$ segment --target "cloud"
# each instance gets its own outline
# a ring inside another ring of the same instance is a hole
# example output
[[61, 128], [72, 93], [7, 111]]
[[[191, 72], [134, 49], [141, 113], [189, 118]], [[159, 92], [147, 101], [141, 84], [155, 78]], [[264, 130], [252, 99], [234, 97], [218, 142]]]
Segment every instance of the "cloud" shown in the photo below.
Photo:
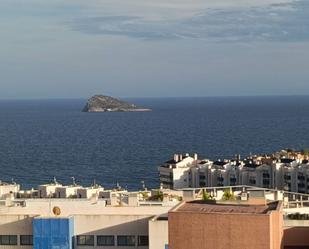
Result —
[[150, 40], [183, 39], [202, 39], [207, 41], [226, 42], [237, 41], [241, 42], [258, 41], [305, 41], [309, 40], [309, 1], [298, 1], [279, 3], [275, 3], [267, 5], [253, 6], [245, 6], [241, 5], [205, 8], [197, 10], [178, 16], [171, 14], [172, 18], [165, 13], [160, 14], [160, 12], [153, 13], [154, 19], [150, 18], [142, 13], [133, 11], [129, 14], [125, 15], [113, 15], [113, 13], [106, 13], [100, 17], [97, 12], [96, 16], [84, 17], [75, 19], [68, 23], [73, 30], [89, 34], [102, 35], [125, 36], [131, 38]]

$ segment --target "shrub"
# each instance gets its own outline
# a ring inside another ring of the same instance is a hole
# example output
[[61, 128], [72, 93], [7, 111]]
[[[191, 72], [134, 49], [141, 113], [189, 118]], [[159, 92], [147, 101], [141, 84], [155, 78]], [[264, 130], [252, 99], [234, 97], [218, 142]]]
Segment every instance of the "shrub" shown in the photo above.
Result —
[[231, 200], [229, 201], [236, 200], [236, 198], [234, 194], [230, 189], [226, 189], [223, 194], [222, 200], [226, 201]]
[[209, 193], [204, 190], [206, 189], [203, 189], [202, 192], [202, 200], [206, 201], [209, 200], [213, 200], [214, 199]]

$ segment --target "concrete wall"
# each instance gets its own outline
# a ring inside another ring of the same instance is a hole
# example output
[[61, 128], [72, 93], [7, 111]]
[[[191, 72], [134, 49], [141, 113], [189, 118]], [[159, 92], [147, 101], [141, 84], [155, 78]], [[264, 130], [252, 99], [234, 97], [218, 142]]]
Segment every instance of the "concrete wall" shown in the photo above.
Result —
[[[3, 215], [5, 216], [0, 216], [0, 235], [32, 235], [32, 218], [31, 216], [23, 215]], [[0, 245], [0, 249], [21, 249], [19, 248], [28, 249], [32, 249], [32, 246], [20, 246], [19, 237], [19, 236], [18, 237], [18, 244], [17, 246], [7, 245]]]
[[31, 235], [32, 233], [32, 220], [33, 216], [23, 215], [1, 215], [0, 218], [0, 235]]
[[264, 249], [280, 249], [281, 245], [279, 244], [281, 231], [279, 219], [280, 215], [274, 217], [272, 214], [266, 215], [242, 214], [204, 213], [192, 213], [170, 212], [169, 215], [169, 249], [186, 249], [190, 248], [207, 249]]
[[[74, 215], [75, 229], [75, 235], [113, 235], [115, 236], [120, 235], [131, 235], [138, 236], [148, 236], [148, 222], [150, 218], [148, 215], [91, 215]], [[88, 247], [82, 246], [76, 246], [75, 249], [86, 249], [101, 248], [96, 245], [96, 238], [95, 240], [95, 246]], [[122, 246], [121, 247], [115, 246], [108, 247], [108, 246], [101, 247], [107, 249], [118, 249], [116, 248], [129, 249], [133, 246], [128, 247]], [[138, 246], [138, 248], [143, 249], [148, 249], [148, 247], [142, 246]], [[116, 236], [115, 241], [116, 243]]]
[[149, 241], [149, 249], [165, 249], [165, 245], [169, 244], [168, 243], [168, 220], [160, 220], [154, 219], [156, 220], [150, 220], [149, 223], [149, 236], [150, 234]]

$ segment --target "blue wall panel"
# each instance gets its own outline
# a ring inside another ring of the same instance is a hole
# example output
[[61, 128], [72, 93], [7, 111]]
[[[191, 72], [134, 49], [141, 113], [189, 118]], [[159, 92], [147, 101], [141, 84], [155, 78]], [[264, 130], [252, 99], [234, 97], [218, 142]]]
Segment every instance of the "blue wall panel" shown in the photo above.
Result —
[[33, 221], [33, 234], [34, 244], [33, 249], [72, 249], [73, 247], [74, 226], [74, 222], [73, 218], [35, 218]]

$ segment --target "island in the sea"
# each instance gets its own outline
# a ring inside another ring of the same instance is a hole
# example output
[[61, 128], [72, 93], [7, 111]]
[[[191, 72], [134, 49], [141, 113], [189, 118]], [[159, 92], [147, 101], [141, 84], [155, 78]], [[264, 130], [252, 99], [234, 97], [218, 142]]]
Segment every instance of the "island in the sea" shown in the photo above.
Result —
[[82, 111], [85, 112], [140, 112], [151, 111], [151, 109], [149, 109], [137, 106], [134, 104], [129, 103], [109, 96], [99, 95], [95, 95], [89, 99], [88, 100], [85, 106]]

